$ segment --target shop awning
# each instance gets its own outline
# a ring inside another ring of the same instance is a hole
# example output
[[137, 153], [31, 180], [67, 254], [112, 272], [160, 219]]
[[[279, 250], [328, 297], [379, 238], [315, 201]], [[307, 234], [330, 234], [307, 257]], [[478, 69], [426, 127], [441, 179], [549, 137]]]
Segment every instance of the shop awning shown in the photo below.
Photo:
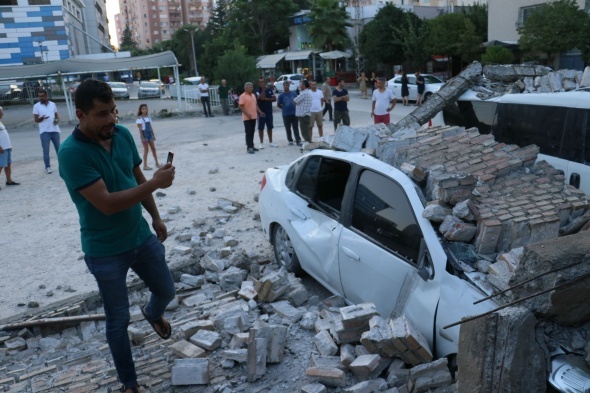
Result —
[[304, 51], [299, 51], [287, 52], [285, 58], [285, 60], [307, 60], [312, 52], [312, 50], [306, 50]]
[[276, 64], [280, 61], [285, 57], [286, 53], [281, 53], [279, 54], [275, 54], [263, 56], [258, 62], [257, 64], [257, 68], [275, 68]]
[[336, 50], [334, 51], [320, 53], [320, 56], [324, 59], [330, 60], [335, 59], [343, 58], [344, 57], [348, 58], [351, 57], [351, 54], [344, 52]]

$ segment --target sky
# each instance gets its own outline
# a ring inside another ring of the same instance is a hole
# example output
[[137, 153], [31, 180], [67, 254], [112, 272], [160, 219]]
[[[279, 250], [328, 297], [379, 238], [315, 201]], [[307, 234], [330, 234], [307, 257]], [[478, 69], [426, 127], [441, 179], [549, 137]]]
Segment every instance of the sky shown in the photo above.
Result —
[[118, 0], [106, 0], [107, 15], [109, 22], [109, 33], [111, 38], [110, 43], [115, 46], [118, 47], [117, 37], [116, 32], [115, 15], [119, 13], [119, 4]]

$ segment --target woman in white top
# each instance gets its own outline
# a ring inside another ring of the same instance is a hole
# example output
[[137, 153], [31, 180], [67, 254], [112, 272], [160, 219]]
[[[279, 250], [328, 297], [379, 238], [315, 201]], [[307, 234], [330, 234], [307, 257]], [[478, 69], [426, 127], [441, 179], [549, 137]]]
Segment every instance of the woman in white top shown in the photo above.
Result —
[[148, 108], [147, 104], [142, 104], [139, 106], [136, 123], [140, 133], [140, 137], [143, 145], [144, 150], [143, 157], [143, 170], [151, 170], [152, 168], [147, 165], [147, 158], [149, 149], [151, 149], [155, 162], [156, 167], [161, 167], [158, 161], [156, 150], [154, 143], [156, 139], [154, 131], [152, 125], [151, 119], [148, 114]]

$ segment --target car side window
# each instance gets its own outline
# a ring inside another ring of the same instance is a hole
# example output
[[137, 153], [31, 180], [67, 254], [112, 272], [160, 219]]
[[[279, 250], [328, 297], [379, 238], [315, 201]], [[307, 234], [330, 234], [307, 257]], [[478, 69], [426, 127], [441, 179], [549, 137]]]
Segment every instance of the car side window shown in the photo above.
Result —
[[567, 112], [565, 122], [564, 132], [561, 143], [561, 149], [558, 157], [566, 160], [581, 163], [585, 163], [584, 154], [584, 147], [585, 143], [584, 138], [585, 132], [584, 128], [585, 110], [570, 108]]
[[416, 83], [416, 78], [413, 76], [408, 76], [408, 84], [411, 85], [415, 85]]
[[285, 181], [285, 185], [291, 190], [293, 189], [295, 176], [298, 170], [301, 166], [301, 164], [306, 160], [303, 158], [301, 158], [293, 164], [291, 166], [288, 170], [286, 176]]
[[299, 178], [296, 189], [298, 193], [329, 213], [339, 215], [346, 186], [350, 174], [351, 168], [349, 163], [339, 160], [317, 156], [308, 159]]
[[384, 176], [366, 169], [361, 175], [356, 188], [353, 204], [352, 221], [352, 227], [361, 232], [383, 247], [406, 259], [414, 265], [417, 264], [421, 240], [423, 236], [414, 214], [413, 209], [404, 190], [399, 184]]

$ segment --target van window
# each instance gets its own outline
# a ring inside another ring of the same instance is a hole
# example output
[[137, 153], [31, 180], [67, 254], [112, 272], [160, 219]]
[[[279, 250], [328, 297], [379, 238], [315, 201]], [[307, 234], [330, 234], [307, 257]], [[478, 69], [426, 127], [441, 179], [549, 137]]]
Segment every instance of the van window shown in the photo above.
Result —
[[584, 139], [585, 144], [584, 149], [584, 159], [585, 163], [590, 163], [590, 111], [586, 111], [585, 132], [585, 141]]
[[584, 136], [586, 133], [585, 127], [587, 110], [575, 109], [572, 108], [567, 111], [567, 116], [565, 120], [565, 129], [563, 135], [561, 150], [558, 157], [570, 161], [582, 163], [585, 162], [584, 149], [586, 145]]
[[534, 144], [539, 147], [540, 153], [557, 157], [560, 151], [561, 143], [563, 135], [566, 115], [568, 108], [551, 106], [526, 105], [518, 104], [499, 104], [496, 121], [492, 128], [492, 132], [498, 142], [510, 144], [515, 144], [522, 147]]
[[[451, 113], [452, 118], [451, 123], [466, 127], [476, 127], [481, 134], [489, 134], [494, 123], [497, 105], [497, 103], [489, 101], [457, 101], [457, 105], [460, 115], [455, 117]], [[447, 112], [445, 116], [449, 115]]]

